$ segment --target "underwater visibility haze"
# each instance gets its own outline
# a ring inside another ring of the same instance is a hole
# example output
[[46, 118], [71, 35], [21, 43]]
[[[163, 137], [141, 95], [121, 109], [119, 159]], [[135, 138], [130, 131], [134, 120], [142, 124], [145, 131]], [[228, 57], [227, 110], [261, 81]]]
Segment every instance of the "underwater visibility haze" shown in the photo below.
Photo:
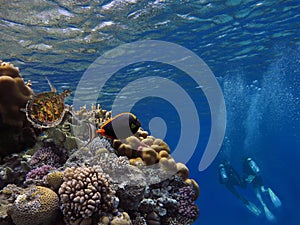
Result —
[[[77, 100], [94, 103], [95, 111], [98, 103], [104, 110], [102, 123], [112, 116], [105, 113], [111, 109], [113, 115], [129, 111], [137, 117], [143, 129], [153, 136], [166, 142], [170, 152], [165, 151], [167, 156], [171, 155], [180, 167], [185, 164], [189, 170], [188, 178], [194, 179], [200, 188], [200, 194], [195, 202], [199, 209], [198, 216], [193, 201], [178, 197], [191, 186], [179, 188], [172, 196], [177, 196], [182, 205], [189, 204], [189, 212], [183, 212], [195, 220], [192, 224], [207, 225], [252, 225], [256, 224], [291, 225], [300, 225], [300, 181], [299, 177], [300, 163], [300, 0], [261, 1], [247, 0], [103, 0], [10, 1], [0, 0], [0, 60], [11, 63], [18, 68], [25, 82], [32, 81], [24, 93], [26, 101], [33, 93], [45, 93], [40, 97], [35, 97], [31, 104], [46, 104], [45, 97], [49, 97], [54, 114], [53, 121], [62, 119], [60, 110], [69, 105], [83, 106]], [[220, 163], [230, 163], [242, 180], [242, 184], [236, 185], [235, 190], [258, 208], [251, 207], [233, 193], [226, 183], [219, 182]], [[77, 173], [93, 173], [103, 184], [109, 181], [95, 168], [70, 168], [65, 171], [71, 181]], [[217, 146], [216, 157], [212, 154], [212, 162], [204, 168], [199, 165], [210, 141]], [[244, 160], [250, 156], [259, 168], [259, 173], [245, 176]], [[155, 223], [156, 217], [146, 211], [148, 224], [185, 224], [163, 218], [165, 214], [160, 215], [160, 223]], [[0, 78], [0, 115], [3, 120], [3, 107], [9, 104]], [[264, 206], [256, 195], [255, 180], [262, 177], [264, 188], [260, 188]], [[26, 108], [21, 112], [32, 118], [42, 117], [34, 110]], [[131, 49], [141, 41], [149, 42], [149, 49]], [[5, 156], [1, 158], [1, 182], [5, 182]], [[60, 196], [69, 194], [66, 179], [59, 190]], [[37, 147], [25, 147], [25, 158], [33, 155]], [[65, 199], [60, 197], [64, 205], [59, 208], [66, 216], [69, 209]], [[211, 140], [212, 133], [224, 129], [224, 133]], [[193, 56], [199, 59], [200, 69], [192, 63]], [[7, 129], [2, 123], [0, 127], [3, 140]], [[140, 139], [147, 143], [144, 131], [139, 131]], [[85, 116], [76, 108], [75, 116], [81, 119]], [[112, 196], [108, 201], [114, 208], [117, 201]], [[88, 158], [87, 165], [94, 165], [97, 159]], [[107, 184], [107, 192], [114, 197], [114, 190]], [[174, 48], [157, 48], [159, 42]], [[71, 96], [64, 99], [65, 90], [73, 91]], [[74, 166], [70, 159], [65, 159], [67, 166]], [[185, 50], [190, 53], [187, 58], [182, 54]], [[179, 184], [172, 180], [170, 186]], [[128, 150], [119, 155], [127, 156]], [[15, 74], [14, 70], [9, 70], [8, 74]], [[209, 95], [218, 98], [211, 101]], [[143, 178], [137, 176], [137, 180], [142, 182]], [[129, 63], [118, 62], [119, 58]], [[150, 165], [145, 155], [143, 160]], [[140, 143], [139, 148], [148, 147]], [[43, 132], [37, 133], [43, 139]], [[85, 105], [89, 110], [93, 105]], [[140, 220], [134, 224], [144, 224]], [[205, 75], [212, 78], [204, 80]], [[136, 131], [135, 123], [131, 129]], [[176, 45], [181, 51], [174, 50]], [[189, 73], [196, 73], [196, 78]], [[79, 160], [77, 155], [72, 160]], [[108, 144], [102, 146], [109, 149]]]

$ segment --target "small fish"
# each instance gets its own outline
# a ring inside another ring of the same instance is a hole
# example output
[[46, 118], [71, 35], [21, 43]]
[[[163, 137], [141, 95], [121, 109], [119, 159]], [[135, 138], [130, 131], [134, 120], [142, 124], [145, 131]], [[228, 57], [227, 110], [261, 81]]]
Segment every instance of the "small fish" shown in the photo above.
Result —
[[101, 135], [109, 138], [114, 139], [118, 138], [119, 139], [123, 139], [128, 137], [136, 133], [141, 126], [141, 124], [135, 115], [131, 113], [127, 112], [119, 114], [105, 122], [105, 123], [101, 125], [99, 130], [96, 130], [96, 133], [100, 133]]

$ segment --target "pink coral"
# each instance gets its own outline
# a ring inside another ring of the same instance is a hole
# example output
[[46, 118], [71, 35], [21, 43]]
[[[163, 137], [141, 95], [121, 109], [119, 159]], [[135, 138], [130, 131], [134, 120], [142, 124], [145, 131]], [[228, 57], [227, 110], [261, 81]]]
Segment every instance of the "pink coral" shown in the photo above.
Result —
[[37, 180], [36, 179], [40, 180], [41, 179], [46, 175], [48, 174], [50, 170], [53, 170], [57, 168], [47, 165], [43, 165], [43, 166], [36, 168], [27, 173], [26, 178], [26, 180], [33, 179]]

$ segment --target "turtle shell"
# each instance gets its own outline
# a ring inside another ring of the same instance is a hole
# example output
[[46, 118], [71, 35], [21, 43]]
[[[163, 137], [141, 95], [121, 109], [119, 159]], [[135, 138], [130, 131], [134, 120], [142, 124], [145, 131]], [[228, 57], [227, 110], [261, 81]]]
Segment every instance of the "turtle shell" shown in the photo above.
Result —
[[26, 108], [26, 115], [28, 120], [35, 126], [41, 128], [48, 128], [56, 126], [60, 123], [63, 117], [65, 112], [65, 108], [64, 99], [67, 96], [64, 94], [58, 94], [54, 92], [44, 92], [33, 96], [27, 103]]

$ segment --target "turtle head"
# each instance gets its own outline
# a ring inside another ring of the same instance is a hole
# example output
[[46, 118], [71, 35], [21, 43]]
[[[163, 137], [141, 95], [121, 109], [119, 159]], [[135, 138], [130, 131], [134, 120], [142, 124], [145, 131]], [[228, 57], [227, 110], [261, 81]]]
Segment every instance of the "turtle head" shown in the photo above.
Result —
[[72, 92], [71, 90], [67, 89], [63, 91], [62, 94], [64, 98], [70, 96]]

